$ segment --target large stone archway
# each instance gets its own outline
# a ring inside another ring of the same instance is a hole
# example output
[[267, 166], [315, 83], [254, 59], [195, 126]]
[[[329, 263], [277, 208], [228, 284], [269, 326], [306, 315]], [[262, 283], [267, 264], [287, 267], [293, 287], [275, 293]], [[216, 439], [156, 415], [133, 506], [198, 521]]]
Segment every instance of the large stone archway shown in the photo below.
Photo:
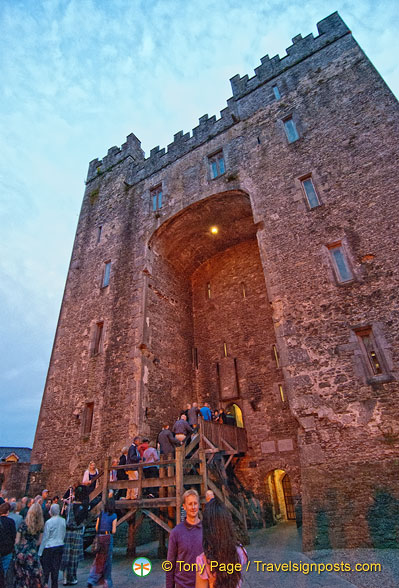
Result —
[[[149, 431], [155, 433], [160, 428], [159, 415], [167, 422], [172, 423], [186, 403], [195, 400], [199, 402], [209, 401], [213, 408], [226, 407], [236, 403], [242, 411], [242, 418], [248, 434], [249, 450], [247, 460], [242, 463], [254, 491], [265, 492], [258, 472], [251, 468], [268, 462], [272, 443], [275, 451], [281, 450], [293, 462], [296, 449], [290, 439], [296, 439], [297, 424], [280, 389], [284, 384], [282, 372], [276, 361], [274, 329], [257, 239], [257, 227], [254, 223], [250, 199], [244, 192], [231, 191], [214, 195], [195, 203], [165, 222], [151, 237], [148, 244], [148, 272], [145, 326], [146, 379], [143, 397]], [[282, 439], [288, 441], [279, 445], [271, 439]]]

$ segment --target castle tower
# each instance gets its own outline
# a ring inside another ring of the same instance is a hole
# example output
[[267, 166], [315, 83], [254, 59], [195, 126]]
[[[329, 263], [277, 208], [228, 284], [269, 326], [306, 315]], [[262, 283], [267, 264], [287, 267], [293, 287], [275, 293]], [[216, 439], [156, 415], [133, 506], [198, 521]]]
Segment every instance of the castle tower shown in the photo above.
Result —
[[121, 148], [113, 147], [102, 161], [91, 161], [32, 454], [32, 480], [41, 478], [50, 489], [61, 491], [81, 476], [91, 458], [101, 464], [105, 455], [118, 455], [122, 445], [136, 433], [154, 438], [164, 423], [173, 423], [186, 402], [196, 400], [224, 407], [236, 424], [246, 428], [249, 448], [235, 472], [244, 486], [272, 507], [275, 518], [295, 518], [293, 505], [303, 508], [304, 548], [378, 545], [390, 513], [380, 505], [399, 499], [397, 454], [399, 434], [398, 240], [397, 151], [398, 111], [396, 100], [336, 12], [318, 23], [318, 37], [296, 35], [284, 58], [265, 56], [252, 78], [236, 76], [231, 80], [233, 94], [219, 118], [203, 116], [191, 133], [178, 132], [167, 149], [154, 148], [146, 159], [133, 133]]

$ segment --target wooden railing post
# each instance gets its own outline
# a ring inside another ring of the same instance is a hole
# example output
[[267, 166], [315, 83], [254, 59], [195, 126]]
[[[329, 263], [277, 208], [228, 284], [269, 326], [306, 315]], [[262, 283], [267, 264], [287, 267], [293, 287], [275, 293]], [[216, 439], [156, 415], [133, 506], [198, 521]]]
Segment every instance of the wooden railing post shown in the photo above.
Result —
[[205, 451], [203, 448], [199, 450], [199, 460], [200, 458], [199, 467], [199, 472], [202, 478], [201, 489], [201, 495], [204, 496], [208, 488], [207, 473], [206, 460]]
[[104, 505], [108, 497], [108, 491], [109, 475], [111, 459], [109, 456], [105, 459], [104, 464], [103, 480], [102, 489], [102, 501]]
[[143, 469], [142, 467], [138, 467], [138, 494], [137, 498], [140, 499], [142, 498], [142, 485], [143, 473]]
[[175, 474], [176, 478], [176, 524], [179, 524], [181, 521], [181, 507], [183, 491], [184, 486], [183, 483], [183, 464], [184, 446], [176, 448], [176, 470]]

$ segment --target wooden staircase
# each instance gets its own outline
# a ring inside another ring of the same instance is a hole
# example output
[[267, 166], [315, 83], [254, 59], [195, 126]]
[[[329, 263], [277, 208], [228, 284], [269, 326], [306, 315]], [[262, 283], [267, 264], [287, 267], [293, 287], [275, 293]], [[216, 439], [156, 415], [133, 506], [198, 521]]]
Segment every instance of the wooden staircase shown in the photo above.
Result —
[[[246, 517], [242, 495], [237, 508], [237, 497], [233, 497], [228, 488], [226, 468], [231, 464], [235, 457], [237, 462], [247, 449], [246, 429], [201, 420], [198, 431], [187, 446], [177, 447], [175, 458], [164, 456], [157, 462], [150, 464], [158, 467], [159, 477], [153, 478], [144, 478], [143, 469], [149, 464], [143, 463], [112, 467], [112, 469], [138, 470], [138, 480], [122, 480], [114, 482], [110, 481], [111, 458], [106, 458], [101, 478], [101, 482], [90, 496], [90, 502], [102, 492], [103, 500], [111, 491], [136, 488], [139, 496], [134, 500], [121, 499], [116, 501], [116, 507], [122, 514], [117, 523], [118, 526], [125, 522], [129, 523], [127, 553], [132, 556], [135, 552], [135, 534], [144, 517], [147, 516], [157, 524], [161, 530], [159, 536], [160, 543], [159, 556], [165, 557], [165, 538], [176, 524], [181, 522], [182, 497], [186, 489], [196, 487], [201, 498], [201, 503], [205, 503], [205, 493], [208, 489], [213, 491], [216, 497], [223, 502], [232, 514], [233, 518], [242, 531], [242, 535], [246, 536]], [[159, 488], [159, 497], [153, 498], [143, 495], [143, 491]], [[99, 511], [101, 505], [97, 504], [90, 512], [95, 516]], [[216, 461], [218, 466], [218, 475], [216, 475], [213, 466]]]

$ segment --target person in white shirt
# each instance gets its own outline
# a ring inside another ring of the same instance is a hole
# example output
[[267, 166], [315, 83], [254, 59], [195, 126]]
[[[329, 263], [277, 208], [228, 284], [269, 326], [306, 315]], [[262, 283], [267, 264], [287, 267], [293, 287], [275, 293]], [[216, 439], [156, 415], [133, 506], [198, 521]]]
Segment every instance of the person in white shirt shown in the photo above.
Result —
[[66, 524], [65, 519], [59, 516], [60, 508], [58, 504], [53, 504], [50, 508], [50, 512], [51, 518], [45, 523], [42, 541], [39, 549], [39, 553], [44, 573], [44, 584], [48, 585], [49, 578], [51, 573], [51, 584], [52, 588], [58, 588], [58, 577], [64, 544], [64, 539], [66, 531]]

